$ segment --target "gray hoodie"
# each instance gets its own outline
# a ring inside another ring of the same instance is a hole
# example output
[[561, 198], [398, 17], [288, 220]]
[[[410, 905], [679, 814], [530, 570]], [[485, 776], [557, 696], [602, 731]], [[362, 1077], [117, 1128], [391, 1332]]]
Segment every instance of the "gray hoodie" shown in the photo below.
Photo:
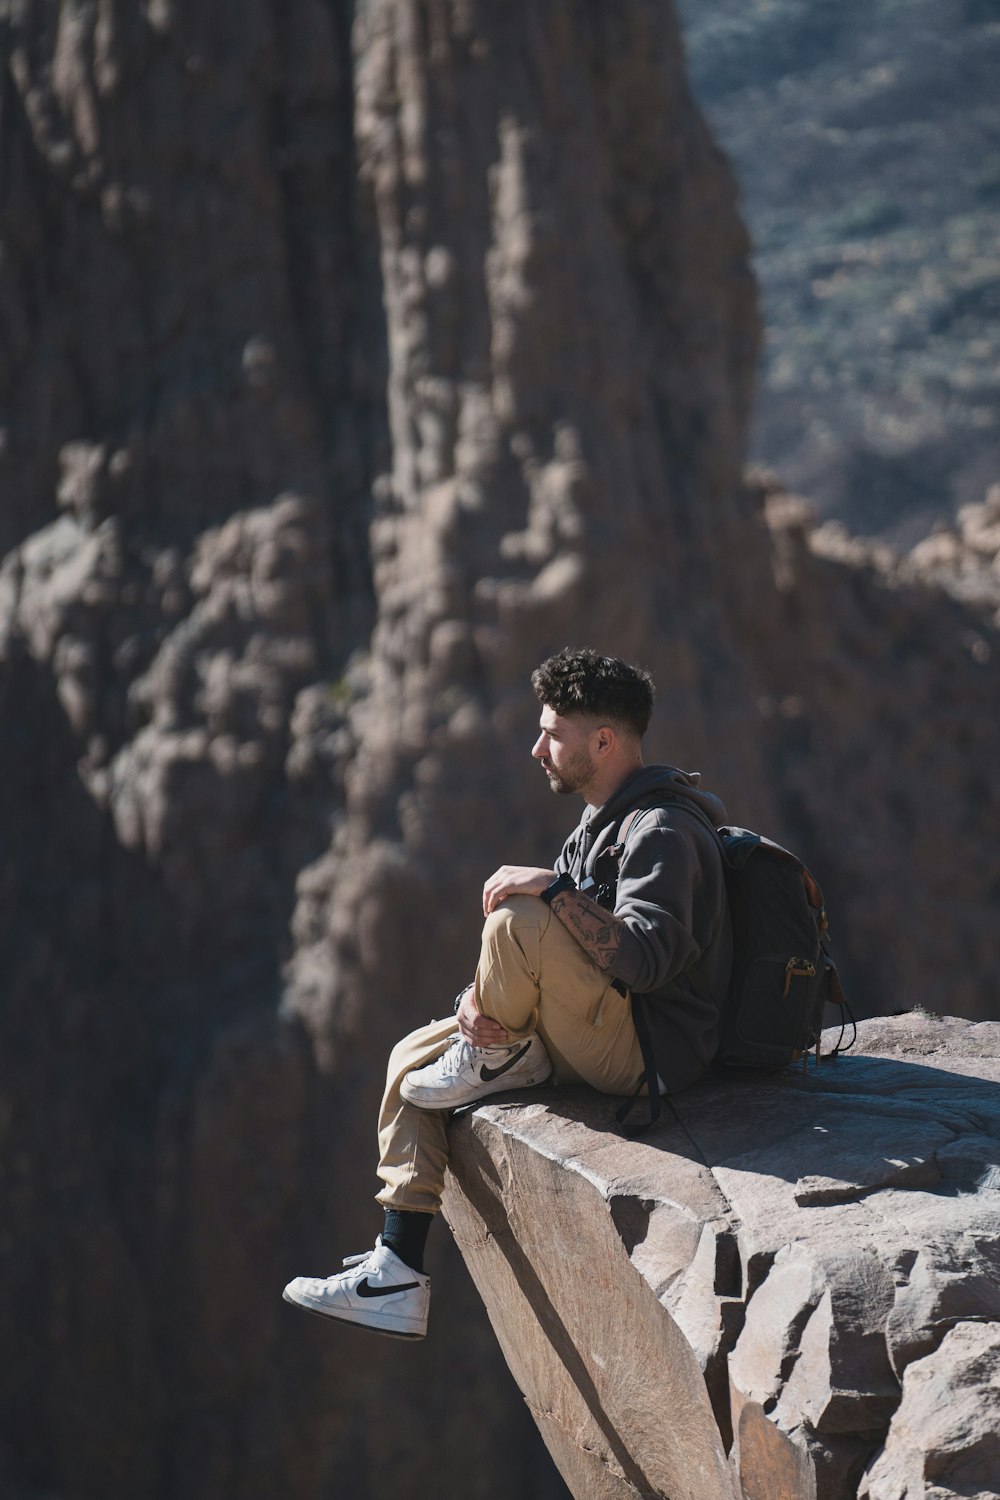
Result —
[[716, 827], [726, 821], [725, 807], [717, 797], [698, 788], [699, 775], [655, 764], [633, 772], [602, 807], [588, 807], [556, 860], [556, 872], [569, 872], [579, 885], [591, 875], [609, 899], [615, 861], [600, 856], [617, 842], [622, 821], [635, 806], [649, 808], [631, 826], [620, 862], [614, 908], [626, 931], [610, 972], [633, 992], [642, 995], [659, 1074], [670, 1093], [688, 1086], [705, 1073], [718, 1045], [720, 1007], [728, 988], [732, 959], [732, 942], [720, 846], [696, 812], [685, 810], [685, 801], [696, 805]]

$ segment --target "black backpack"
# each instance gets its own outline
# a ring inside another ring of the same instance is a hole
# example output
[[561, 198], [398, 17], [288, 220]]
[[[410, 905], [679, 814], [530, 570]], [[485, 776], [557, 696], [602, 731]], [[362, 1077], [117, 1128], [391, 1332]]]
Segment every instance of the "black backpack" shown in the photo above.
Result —
[[[717, 837], [723, 860], [733, 936], [733, 966], [729, 987], [721, 1007], [721, 1032], [715, 1063], [730, 1068], [778, 1069], [814, 1051], [818, 1062], [824, 1009], [828, 1002], [841, 1008], [841, 1037], [829, 1057], [849, 1049], [842, 1043], [847, 1021], [853, 1023], [829, 949], [828, 924], [822, 893], [811, 873], [795, 855], [759, 834], [738, 827], [716, 827], [705, 813], [687, 798], [662, 799], [630, 812], [621, 826], [617, 842], [606, 853], [617, 871], [630, 829], [640, 815], [654, 806], [678, 807], [701, 820]], [[641, 996], [632, 995], [632, 1011], [643, 1052], [652, 1121], [660, 1114], [656, 1072]], [[618, 875], [594, 894], [613, 908]], [[623, 1121], [633, 1101], [618, 1113]]]

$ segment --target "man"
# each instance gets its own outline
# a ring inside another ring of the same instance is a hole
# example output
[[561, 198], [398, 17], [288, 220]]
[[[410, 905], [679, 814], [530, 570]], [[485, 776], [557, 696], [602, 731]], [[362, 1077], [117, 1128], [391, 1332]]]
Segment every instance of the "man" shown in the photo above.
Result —
[[447, 1112], [493, 1093], [537, 1085], [553, 1076], [558, 1083], [584, 1082], [608, 1094], [633, 1094], [648, 1076], [628, 994], [642, 995], [660, 1092], [677, 1091], [703, 1076], [718, 1044], [719, 1002], [726, 992], [731, 964], [731, 938], [719, 841], [712, 830], [726, 818], [720, 800], [698, 789], [698, 778], [668, 766], [642, 764], [642, 742], [654, 703], [652, 683], [646, 672], [593, 651], [565, 649], [536, 668], [531, 683], [541, 706], [539, 736], [532, 750], [555, 793], [582, 796], [587, 807], [552, 869], [503, 864], [484, 884], [482, 946], [475, 979], [458, 998], [455, 1015], [412, 1032], [391, 1053], [378, 1133], [385, 1227], [372, 1252], [345, 1260], [345, 1271], [324, 1279], [299, 1277], [286, 1286], [284, 1298], [317, 1313], [409, 1339], [425, 1335], [430, 1291], [422, 1260], [427, 1234], [441, 1201], [448, 1151]]

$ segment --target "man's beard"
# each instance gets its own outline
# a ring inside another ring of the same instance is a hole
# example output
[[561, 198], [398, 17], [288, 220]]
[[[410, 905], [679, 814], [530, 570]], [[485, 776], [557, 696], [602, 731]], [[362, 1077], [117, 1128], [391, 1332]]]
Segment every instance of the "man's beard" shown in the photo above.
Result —
[[559, 795], [582, 794], [592, 780], [593, 770], [587, 750], [581, 750], [559, 771], [549, 767], [545, 768], [551, 790]]

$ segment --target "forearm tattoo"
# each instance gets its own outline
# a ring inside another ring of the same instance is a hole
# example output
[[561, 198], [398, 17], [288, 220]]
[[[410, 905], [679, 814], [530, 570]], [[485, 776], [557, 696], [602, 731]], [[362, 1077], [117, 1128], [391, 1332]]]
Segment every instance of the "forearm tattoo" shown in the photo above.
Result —
[[608, 970], [618, 953], [625, 928], [622, 921], [591, 898], [575, 890], [567, 890], [553, 897], [550, 909], [568, 929], [601, 970]]

